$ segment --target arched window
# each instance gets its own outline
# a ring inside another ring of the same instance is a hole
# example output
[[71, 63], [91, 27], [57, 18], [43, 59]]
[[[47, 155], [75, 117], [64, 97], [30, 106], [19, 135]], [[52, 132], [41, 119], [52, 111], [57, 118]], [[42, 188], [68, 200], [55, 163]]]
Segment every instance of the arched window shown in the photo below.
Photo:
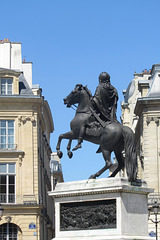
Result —
[[0, 226], [0, 240], [18, 240], [18, 229], [17, 225], [10, 223], [6, 223], [1, 225]]

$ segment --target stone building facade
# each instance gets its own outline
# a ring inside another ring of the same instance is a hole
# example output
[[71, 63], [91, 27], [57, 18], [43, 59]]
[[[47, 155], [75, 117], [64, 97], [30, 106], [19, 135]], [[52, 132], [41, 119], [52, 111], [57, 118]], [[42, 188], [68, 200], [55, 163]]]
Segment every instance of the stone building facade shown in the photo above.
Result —
[[8, 40], [0, 41], [0, 202], [4, 208], [4, 212], [0, 222], [0, 239], [29, 240], [50, 240], [53, 236], [53, 200], [49, 197], [47, 192], [51, 190], [51, 185], [50, 158], [51, 154], [50, 141], [50, 135], [54, 129], [53, 121], [50, 109], [47, 101], [43, 98], [41, 90], [38, 85], [32, 85], [32, 63], [22, 62], [21, 49], [21, 44], [12, 42]]
[[[155, 189], [154, 194], [149, 195], [149, 203], [153, 203], [155, 200], [160, 205], [160, 64], [153, 65], [151, 70], [145, 70], [141, 73], [135, 73], [133, 79], [129, 85], [126, 91], [123, 92], [124, 96], [124, 100], [121, 105], [122, 109], [122, 123], [132, 128], [135, 133], [136, 137], [136, 144], [138, 156], [138, 160], [139, 168], [138, 177], [146, 181], [148, 186], [149, 187]], [[155, 225], [149, 221], [149, 231], [155, 231]]]

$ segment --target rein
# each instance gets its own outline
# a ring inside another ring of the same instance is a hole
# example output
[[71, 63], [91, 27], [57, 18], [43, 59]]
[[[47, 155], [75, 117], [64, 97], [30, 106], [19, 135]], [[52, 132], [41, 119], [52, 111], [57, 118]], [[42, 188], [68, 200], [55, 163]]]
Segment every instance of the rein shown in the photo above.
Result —
[[91, 114], [90, 110], [89, 112], [83, 111], [76, 111], [76, 113], [82, 113]]
[[[71, 108], [77, 112], [75, 113], [83, 113], [90, 114], [92, 112], [88, 111], [90, 112], [82, 111], [76, 111], [77, 110], [75, 109], [71, 106]], [[73, 105], [75, 108], [79, 108], [74, 104]]]
[[[85, 111], [77, 111], [76, 110], [76, 109], [73, 108], [71, 104], [71, 107], [74, 111], [75, 109], [76, 113], [83, 113], [90, 114], [91, 112], [92, 111], [87, 112]], [[79, 108], [74, 104], [73, 105], [75, 108]]]
[[[72, 105], [70, 107], [74, 110], [76, 111], [77, 110], [73, 108]], [[76, 107], [77, 109], [77, 106], [73, 104], [75, 108]]]

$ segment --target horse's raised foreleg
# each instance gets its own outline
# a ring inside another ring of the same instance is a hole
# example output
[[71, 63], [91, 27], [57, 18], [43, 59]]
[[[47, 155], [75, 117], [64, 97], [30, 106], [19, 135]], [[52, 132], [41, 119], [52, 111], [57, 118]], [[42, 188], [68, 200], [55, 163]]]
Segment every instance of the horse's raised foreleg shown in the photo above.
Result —
[[74, 151], [82, 147], [81, 143], [83, 142], [83, 138], [86, 130], [86, 125], [85, 124], [81, 126], [78, 139], [78, 144], [71, 150]]
[[111, 153], [110, 152], [106, 150], [102, 150], [102, 153], [106, 163], [104, 167], [96, 173], [90, 176], [89, 179], [96, 179], [94, 178], [98, 177], [104, 172], [112, 166], [111, 157], [110, 158]]
[[75, 136], [73, 132], [74, 131], [71, 131], [60, 135], [58, 139], [58, 142], [56, 148], [58, 157], [61, 158], [62, 158], [63, 154], [61, 150], [60, 152], [60, 147], [62, 139], [67, 139], [71, 140], [75, 138]]
[[70, 139], [67, 146], [67, 154], [69, 158], [72, 158], [73, 154], [70, 150], [71, 148], [72, 139]]

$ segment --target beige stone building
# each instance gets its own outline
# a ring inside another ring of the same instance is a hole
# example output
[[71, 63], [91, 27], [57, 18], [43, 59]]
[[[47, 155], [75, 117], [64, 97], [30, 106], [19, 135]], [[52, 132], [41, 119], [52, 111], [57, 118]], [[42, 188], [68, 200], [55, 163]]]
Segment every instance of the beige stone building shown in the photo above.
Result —
[[[122, 123], [132, 128], [136, 135], [136, 139], [138, 158], [139, 168], [138, 177], [146, 181], [149, 187], [155, 189], [155, 192], [149, 196], [149, 203], [151, 204], [157, 201], [160, 205], [160, 64], [153, 65], [151, 70], [145, 70], [141, 73], [135, 73], [133, 79], [124, 93], [124, 100], [121, 105], [122, 109]], [[155, 225], [149, 221], [149, 232], [154, 231], [155, 233]], [[154, 220], [154, 216], [152, 214], [151, 218]]]
[[11, 42], [8, 40], [0, 41], [0, 202], [4, 208], [4, 212], [0, 222], [0, 239], [13, 240], [50, 240], [53, 236], [53, 199], [47, 195], [51, 188], [50, 155], [51, 155], [50, 140], [50, 134], [53, 132], [54, 128], [51, 112], [47, 101], [43, 98], [41, 90], [38, 85], [32, 86], [32, 63], [22, 62], [21, 49], [21, 44]]

